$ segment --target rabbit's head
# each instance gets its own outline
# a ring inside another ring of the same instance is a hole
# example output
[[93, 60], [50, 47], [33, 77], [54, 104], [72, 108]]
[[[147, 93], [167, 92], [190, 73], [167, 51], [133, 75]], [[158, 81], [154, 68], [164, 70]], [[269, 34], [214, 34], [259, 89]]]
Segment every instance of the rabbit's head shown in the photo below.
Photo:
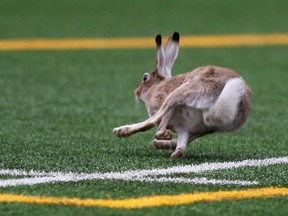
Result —
[[157, 56], [156, 61], [156, 68], [150, 72], [149, 73], [145, 73], [143, 77], [142, 82], [139, 87], [135, 90], [135, 94], [138, 99], [143, 102], [145, 102], [147, 94], [151, 88], [152, 87], [164, 80], [168, 79], [172, 77], [171, 72], [172, 67], [177, 57], [179, 49], [179, 41], [180, 37], [178, 32], [174, 32], [172, 36], [168, 39], [167, 45], [164, 47], [162, 44], [162, 39], [161, 35], [157, 35], [155, 39], [156, 45]]

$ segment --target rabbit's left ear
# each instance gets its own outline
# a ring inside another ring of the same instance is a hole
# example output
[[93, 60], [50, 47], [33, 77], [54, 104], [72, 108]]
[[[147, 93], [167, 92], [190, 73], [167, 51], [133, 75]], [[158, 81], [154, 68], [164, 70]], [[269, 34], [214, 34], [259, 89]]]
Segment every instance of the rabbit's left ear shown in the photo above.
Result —
[[159, 33], [159, 35], [157, 35], [155, 39], [156, 45], [157, 56], [156, 63], [157, 70], [158, 74], [164, 78], [165, 79], [169, 78], [168, 75], [165, 70], [165, 55], [164, 48], [162, 44], [162, 37]]
[[178, 32], [174, 32], [172, 36], [169, 38], [166, 46], [164, 51], [165, 53], [165, 69], [167, 74], [170, 74], [170, 78], [172, 76], [171, 73], [172, 68], [176, 59], [178, 55], [179, 50], [179, 46], [180, 36]]

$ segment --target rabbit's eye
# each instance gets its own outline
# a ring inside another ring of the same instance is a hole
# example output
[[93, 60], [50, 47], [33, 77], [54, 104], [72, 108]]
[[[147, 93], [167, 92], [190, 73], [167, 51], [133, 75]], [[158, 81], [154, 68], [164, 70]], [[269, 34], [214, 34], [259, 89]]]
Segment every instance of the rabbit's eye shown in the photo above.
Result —
[[150, 74], [149, 73], [145, 73], [142, 80], [144, 82], [148, 81], [150, 77]]

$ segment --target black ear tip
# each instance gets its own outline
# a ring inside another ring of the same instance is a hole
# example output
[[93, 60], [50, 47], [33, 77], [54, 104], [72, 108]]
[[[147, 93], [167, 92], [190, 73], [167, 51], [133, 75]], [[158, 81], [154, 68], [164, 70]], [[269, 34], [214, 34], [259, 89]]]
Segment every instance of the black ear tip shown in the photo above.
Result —
[[158, 47], [159, 46], [162, 44], [162, 37], [159, 33], [155, 38], [155, 41]]
[[180, 38], [180, 34], [178, 32], [174, 32], [172, 36], [172, 39], [175, 41], [179, 42]]

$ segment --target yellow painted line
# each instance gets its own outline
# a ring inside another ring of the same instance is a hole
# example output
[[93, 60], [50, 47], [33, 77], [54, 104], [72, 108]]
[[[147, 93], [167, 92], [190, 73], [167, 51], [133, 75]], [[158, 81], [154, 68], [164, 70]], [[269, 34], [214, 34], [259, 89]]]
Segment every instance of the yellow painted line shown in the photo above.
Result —
[[11, 203], [17, 203], [44, 204], [70, 205], [81, 206], [89, 206], [111, 208], [131, 209], [132, 208], [143, 208], [165, 206], [172, 206], [177, 205], [190, 204], [200, 202], [208, 202], [228, 200], [239, 200], [251, 198], [261, 198], [277, 196], [288, 196], [288, 188], [280, 187], [268, 187], [266, 188], [260, 188], [241, 190], [226, 191], [210, 192], [203, 192], [191, 194], [169, 195], [162, 195], [156, 196], [114, 200], [110, 199], [109, 200], [101, 199], [85, 199], [61, 197], [57, 198], [55, 197], [35, 196], [19, 195], [9, 194], [0, 194], [0, 202]]
[[[155, 46], [154, 38], [150, 37], [135, 37], [133, 38], [110, 38], [70, 39], [34, 39], [4, 40], [0, 40], [0, 50], [53, 50], [86, 49], [118, 49], [141, 48], [154, 48]], [[277, 34], [254, 34], [232, 35], [205, 35], [193, 36], [187, 35], [181, 36], [180, 43], [180, 47], [227, 47], [250, 46], [265, 46], [288, 45], [288, 33], [281, 33]]]

